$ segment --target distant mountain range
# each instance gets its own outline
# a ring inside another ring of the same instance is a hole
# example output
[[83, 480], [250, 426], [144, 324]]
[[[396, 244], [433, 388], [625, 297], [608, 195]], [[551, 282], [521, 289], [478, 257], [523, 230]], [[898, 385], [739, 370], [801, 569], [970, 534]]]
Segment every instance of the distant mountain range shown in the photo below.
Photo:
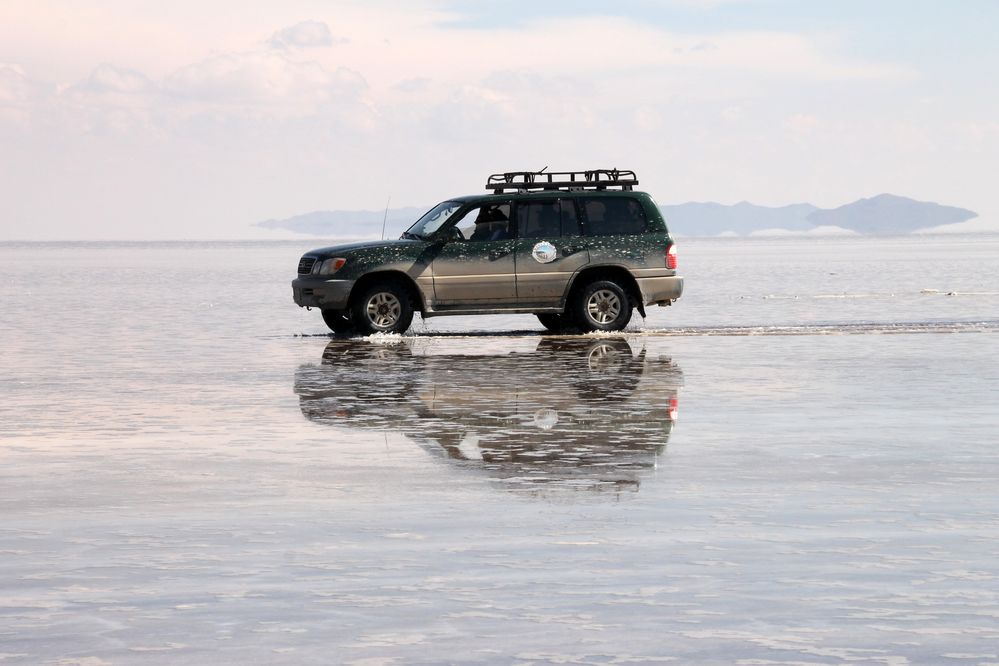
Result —
[[[660, 206], [672, 232], [680, 237], [739, 235], [850, 233], [869, 234], [890, 234], [907, 233], [966, 221], [977, 217], [977, 213], [966, 209], [915, 200], [890, 194], [881, 194], [832, 209], [824, 209], [805, 203], [776, 207], [759, 206], [744, 201], [730, 206], [706, 201]], [[419, 206], [381, 211], [317, 211], [283, 219], [272, 219], [257, 223], [258, 227], [275, 230], [285, 230], [315, 236], [329, 236], [345, 238], [368, 238], [381, 236], [383, 220], [387, 239], [396, 237], [427, 210]]]
[[977, 217], [977, 213], [966, 209], [929, 202], [923, 202], [889, 194], [882, 194], [871, 198], [864, 199], [830, 210], [817, 210], [808, 215], [808, 220], [816, 226], [835, 226], [862, 233], [887, 234], [904, 233], [942, 225], [959, 223]]

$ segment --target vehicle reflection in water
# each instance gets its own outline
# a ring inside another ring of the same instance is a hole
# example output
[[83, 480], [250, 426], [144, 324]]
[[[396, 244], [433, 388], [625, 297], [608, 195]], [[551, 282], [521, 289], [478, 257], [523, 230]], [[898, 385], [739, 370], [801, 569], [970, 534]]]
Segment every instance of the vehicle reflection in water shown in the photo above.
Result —
[[575, 338], [542, 338], [533, 351], [509, 351], [510, 344], [498, 339], [487, 343], [495, 348], [488, 352], [444, 353], [429, 346], [420, 350], [419, 338], [332, 340], [324, 351], [321, 365], [302, 365], [296, 373], [295, 386], [303, 415], [313, 421], [350, 429], [381, 430], [404, 434], [433, 454], [447, 460], [483, 469], [515, 490], [561, 487], [591, 490], [638, 490], [641, 476], [656, 467], [675, 423], [683, 371], [668, 357], [650, 358], [644, 348], [636, 354], [625, 338]]

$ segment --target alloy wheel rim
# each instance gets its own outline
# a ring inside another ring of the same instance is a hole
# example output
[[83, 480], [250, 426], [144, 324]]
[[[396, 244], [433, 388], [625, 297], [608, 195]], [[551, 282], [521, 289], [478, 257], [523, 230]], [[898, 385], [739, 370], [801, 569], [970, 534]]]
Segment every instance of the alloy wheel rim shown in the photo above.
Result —
[[380, 292], [373, 295], [367, 302], [366, 310], [368, 318], [375, 327], [382, 328], [390, 328], [400, 319], [402, 311], [402, 306], [400, 301], [394, 294], [387, 292]]
[[594, 292], [588, 299], [586, 305], [587, 312], [590, 318], [599, 325], [606, 325], [616, 320], [621, 311], [621, 301], [615, 293], [606, 289], [602, 289]]

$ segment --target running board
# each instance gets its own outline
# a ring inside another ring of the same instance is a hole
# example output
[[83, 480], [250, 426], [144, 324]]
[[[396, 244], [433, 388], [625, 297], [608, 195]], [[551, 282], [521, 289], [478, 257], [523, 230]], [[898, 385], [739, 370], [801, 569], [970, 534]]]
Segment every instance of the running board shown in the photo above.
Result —
[[529, 314], [552, 313], [560, 314], [564, 312], [564, 308], [558, 307], [527, 307], [507, 308], [499, 307], [477, 308], [469, 308], [461, 306], [450, 307], [446, 306], [437, 306], [436, 309], [427, 308], [422, 314], [423, 318], [452, 315], [509, 314]]

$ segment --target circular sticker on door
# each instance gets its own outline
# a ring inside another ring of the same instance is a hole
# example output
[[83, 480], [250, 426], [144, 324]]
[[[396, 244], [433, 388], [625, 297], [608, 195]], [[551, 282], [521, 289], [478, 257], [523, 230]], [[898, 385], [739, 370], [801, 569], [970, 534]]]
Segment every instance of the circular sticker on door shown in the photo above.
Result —
[[557, 249], [549, 242], [543, 241], [534, 245], [532, 252], [533, 258], [540, 263], [548, 263], [555, 260], [557, 253]]

